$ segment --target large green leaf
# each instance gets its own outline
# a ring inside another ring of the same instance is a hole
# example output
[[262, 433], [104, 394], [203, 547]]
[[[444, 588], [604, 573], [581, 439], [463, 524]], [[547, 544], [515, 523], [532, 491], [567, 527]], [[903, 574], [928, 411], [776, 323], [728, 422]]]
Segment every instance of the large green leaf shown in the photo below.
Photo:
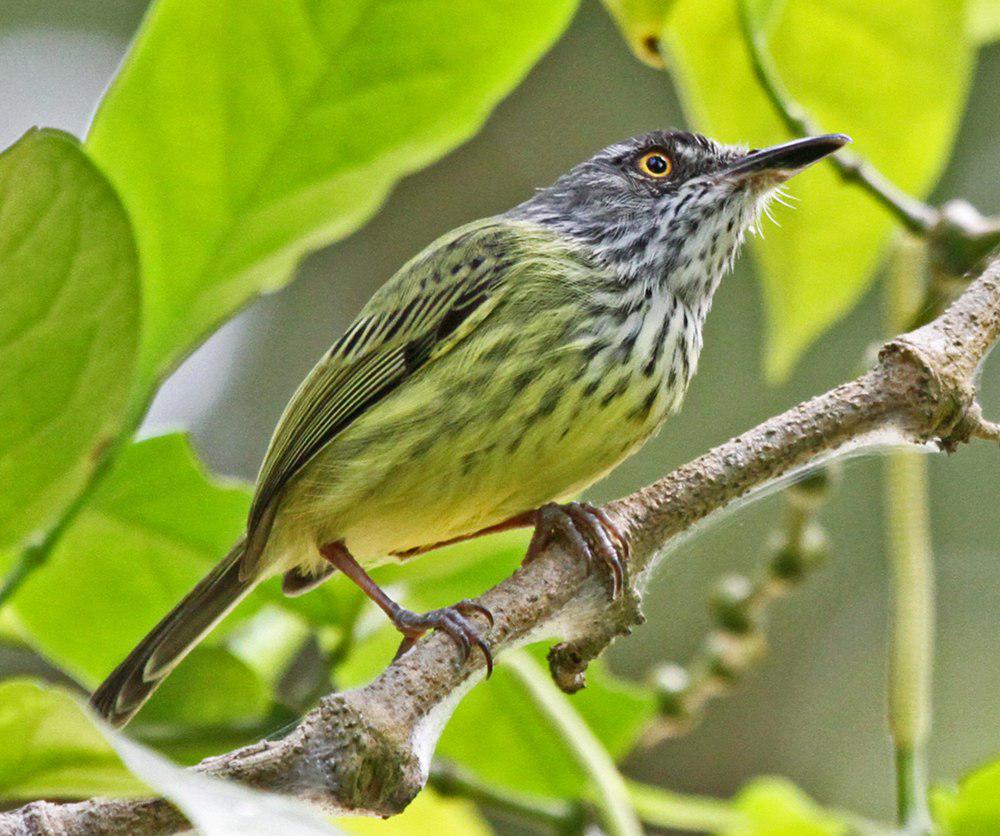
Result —
[[138, 795], [161, 794], [174, 802], [205, 836], [264, 833], [331, 834], [339, 832], [301, 802], [293, 799], [261, 792], [182, 769], [156, 753], [99, 724], [81, 707], [82, 700], [59, 687], [29, 680], [12, 680], [0, 683], [0, 781], [0, 800], [14, 802], [38, 798], [84, 798], [94, 795]]
[[464, 799], [446, 798], [429, 789], [424, 789], [406, 808], [402, 813], [387, 820], [354, 817], [337, 819], [336, 823], [343, 832], [358, 834], [371, 834], [385, 836], [441, 836], [445, 834], [460, 834], [464, 836], [490, 836], [494, 831], [482, 817], [473, 803]]
[[[769, 38], [770, 50], [786, 87], [825, 130], [846, 132], [856, 140], [852, 150], [867, 158], [901, 188], [915, 195], [925, 195], [946, 163], [969, 86], [972, 52], [967, 36], [964, 4], [955, 0], [789, 0], [780, 7]], [[767, 369], [772, 377], [785, 376], [806, 346], [853, 304], [867, 287], [893, 224], [887, 213], [856, 187], [843, 186], [829, 165], [821, 165], [793, 180], [790, 190], [801, 199], [795, 212], [776, 206], [781, 229], [768, 228], [766, 239], [755, 244], [768, 320]], [[677, 0], [663, 39], [671, 45], [677, 80], [693, 125], [722, 140], [762, 145], [787, 139], [787, 133], [755, 80], [737, 22], [735, 2], [706, 3], [701, 0]]]
[[[589, 781], [568, 743], [561, 738], [517, 676], [504, 668], [502, 655], [491, 680], [474, 688], [458, 707], [443, 733], [436, 753], [466, 767], [489, 783], [535, 794], [559, 797], [581, 798]], [[589, 666], [586, 688], [568, 699], [614, 759], [622, 757], [633, 748], [642, 730], [655, 713], [654, 697], [644, 689], [613, 677], [599, 660]], [[543, 666], [546, 647], [537, 645], [532, 652]]]
[[727, 836], [845, 836], [852, 830], [843, 820], [821, 808], [800, 789], [786, 779], [774, 777], [756, 778], [741, 790], [735, 801], [735, 808], [744, 814], [745, 820], [722, 831]]
[[0, 156], [0, 546], [10, 546], [53, 521], [78, 492], [94, 468], [101, 451], [118, 430], [134, 364], [138, 333], [138, 264], [128, 220], [112, 188], [69, 135], [49, 129], [31, 131]]
[[566, 26], [578, 0], [424, 0], [420, 2], [374, 2], [370, 0], [216, 0], [160, 0], [153, 7], [122, 70], [99, 108], [86, 145], [120, 190], [136, 226], [143, 269], [145, 330], [140, 353], [140, 378], [147, 384], [181, 358], [203, 334], [258, 292], [282, 285], [303, 253], [348, 234], [372, 214], [397, 179], [430, 163], [475, 132], [493, 107], [521, 78]]
[[1000, 760], [979, 768], [964, 778], [956, 791], [937, 789], [933, 795], [934, 817], [942, 832], [951, 836], [986, 836], [1000, 832]]
[[969, 27], [970, 35], [977, 44], [984, 45], [1000, 38], [1000, 0], [969, 0]]
[[225, 648], [216, 646], [199, 646], [191, 654], [163, 684], [143, 709], [137, 721], [146, 724], [177, 726], [183, 725], [191, 729], [229, 725], [237, 727], [261, 720], [270, 708], [270, 693], [262, 677], [251, 667]]
[[48, 562], [31, 576], [13, 600], [16, 612], [34, 644], [51, 659], [86, 684], [93, 684], [109, 671], [156, 622], [223, 556], [243, 528], [249, 496], [245, 488], [208, 481], [183, 435], [165, 435], [131, 445], [59, 541]]
[[94, 795], [128, 795], [144, 792], [144, 784], [131, 774], [69, 693], [55, 686], [18, 679], [0, 683], [0, 788], [0, 798], [4, 801], [24, 800], [47, 797], [70, 798]]

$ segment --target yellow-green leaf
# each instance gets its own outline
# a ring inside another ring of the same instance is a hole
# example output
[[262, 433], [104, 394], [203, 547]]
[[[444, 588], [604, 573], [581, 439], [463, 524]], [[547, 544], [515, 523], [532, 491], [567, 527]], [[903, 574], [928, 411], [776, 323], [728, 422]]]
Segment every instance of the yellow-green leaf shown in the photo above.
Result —
[[788, 780], [781, 778], [757, 778], [741, 790], [736, 800], [736, 808], [745, 815], [745, 821], [724, 831], [725, 836], [842, 836], [850, 831], [847, 825], [835, 816], [821, 809], [807, 795]]
[[494, 831], [482, 817], [473, 803], [465, 800], [445, 798], [430, 790], [425, 788], [402, 813], [385, 820], [366, 818], [340, 818], [335, 822], [341, 832], [390, 836], [443, 836], [447, 834], [461, 834], [465, 836], [488, 836]]
[[33, 130], [0, 155], [0, 546], [13, 546], [52, 523], [78, 493], [94, 469], [102, 451], [119, 429], [135, 360], [139, 322], [138, 263], [129, 222], [113, 189], [72, 137], [56, 130]]
[[938, 788], [933, 795], [934, 818], [941, 829], [948, 836], [989, 836], [1000, 832], [1000, 760], [977, 769], [963, 779], [956, 792]]
[[1000, 38], [1000, 0], [968, 0], [969, 6], [969, 31], [973, 41], [980, 45], [985, 45]]
[[34, 646], [85, 684], [97, 684], [159, 619], [168, 612], [227, 551], [244, 526], [249, 494], [243, 487], [209, 481], [183, 435], [166, 435], [128, 446], [90, 501], [60, 539], [46, 564], [31, 575], [12, 602]]
[[[948, 158], [969, 85], [973, 53], [966, 32], [965, 4], [954, 0], [789, 0], [780, 6], [767, 41], [784, 85], [825, 130], [844, 132], [854, 137], [854, 148], [902, 189], [918, 197], [927, 194]], [[767, 315], [767, 370], [772, 378], [784, 377], [805, 348], [859, 299], [871, 280], [894, 223], [887, 213], [856, 187], [844, 186], [828, 164], [821, 164], [792, 181], [789, 188], [799, 199], [796, 210], [775, 207], [780, 229], [766, 224], [766, 240], [754, 242]], [[788, 139], [788, 134], [756, 82], [737, 22], [735, 2], [706, 3], [699, 0], [678, 0], [668, 20], [665, 41], [671, 45], [672, 64], [692, 125], [722, 140], [759, 146]]]
[[15, 679], [0, 683], [0, 787], [0, 800], [11, 802], [46, 798], [83, 798], [93, 795], [136, 795], [146, 790], [145, 785], [131, 774], [70, 693], [58, 687], [25, 679]]
[[662, 69], [665, 65], [660, 50], [660, 37], [664, 22], [674, 0], [601, 0], [621, 32], [636, 58], [651, 66]]
[[367, 0], [215, 0], [159, 0], [151, 7], [129, 56], [98, 111], [86, 145], [120, 191], [136, 228], [143, 271], [144, 330], [139, 363], [140, 383], [147, 388], [212, 328], [255, 294], [282, 286], [303, 254], [348, 234], [372, 214], [398, 179], [432, 162], [476, 132], [496, 103], [512, 89], [567, 25], [578, 0], [427, 0], [411, 3], [384, 3]]

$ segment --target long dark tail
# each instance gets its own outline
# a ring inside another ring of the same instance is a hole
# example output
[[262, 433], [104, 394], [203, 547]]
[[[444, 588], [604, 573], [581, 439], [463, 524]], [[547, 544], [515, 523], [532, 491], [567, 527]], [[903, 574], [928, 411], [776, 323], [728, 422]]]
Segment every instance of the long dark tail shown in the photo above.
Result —
[[227, 555], [168, 615], [161, 620], [94, 692], [90, 704], [113, 726], [125, 725], [142, 706], [166, 677], [211, 628], [254, 588], [257, 577], [240, 579], [241, 562], [244, 552], [244, 542], [242, 538]]

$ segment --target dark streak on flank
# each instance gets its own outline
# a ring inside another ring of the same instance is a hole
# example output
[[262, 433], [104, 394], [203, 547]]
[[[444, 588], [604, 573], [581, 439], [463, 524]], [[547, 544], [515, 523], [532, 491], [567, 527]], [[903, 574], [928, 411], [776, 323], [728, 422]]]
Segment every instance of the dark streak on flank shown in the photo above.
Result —
[[627, 391], [629, 383], [631, 379], [631, 375], [624, 375], [615, 386], [602, 397], [600, 404], [602, 408], [607, 407], [612, 401], [621, 396]]
[[661, 389], [658, 386], [651, 389], [644, 398], [643, 402], [629, 413], [627, 417], [630, 420], [636, 420], [643, 421], [647, 419], [657, 399]]

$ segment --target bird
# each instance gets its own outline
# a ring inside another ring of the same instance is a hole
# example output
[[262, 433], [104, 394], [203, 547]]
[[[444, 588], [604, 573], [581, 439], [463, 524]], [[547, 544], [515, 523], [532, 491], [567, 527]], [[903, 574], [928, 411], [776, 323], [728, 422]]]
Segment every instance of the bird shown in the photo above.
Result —
[[606, 572], [612, 598], [621, 593], [628, 544], [609, 515], [573, 498], [635, 452], [679, 409], [702, 348], [702, 328], [721, 280], [784, 181], [851, 141], [843, 133], [807, 137], [762, 149], [720, 143], [687, 130], [658, 130], [607, 146], [507, 212], [449, 231], [410, 260], [378, 291], [302, 382], [282, 414], [262, 462], [244, 534], [215, 568], [149, 633], [95, 691], [90, 704], [110, 723], [119, 727], [129, 720], [195, 644], [261, 581], [280, 574], [286, 595], [302, 594], [339, 571], [363, 590], [401, 632], [400, 655], [431, 629], [453, 637], [463, 662], [474, 647], [482, 651], [488, 675], [494, 662], [483, 636], [494, 621], [487, 608], [467, 600], [423, 614], [404, 609], [373, 581], [367, 570], [486, 533], [519, 526], [536, 528], [526, 560], [558, 536], [592, 568]]

